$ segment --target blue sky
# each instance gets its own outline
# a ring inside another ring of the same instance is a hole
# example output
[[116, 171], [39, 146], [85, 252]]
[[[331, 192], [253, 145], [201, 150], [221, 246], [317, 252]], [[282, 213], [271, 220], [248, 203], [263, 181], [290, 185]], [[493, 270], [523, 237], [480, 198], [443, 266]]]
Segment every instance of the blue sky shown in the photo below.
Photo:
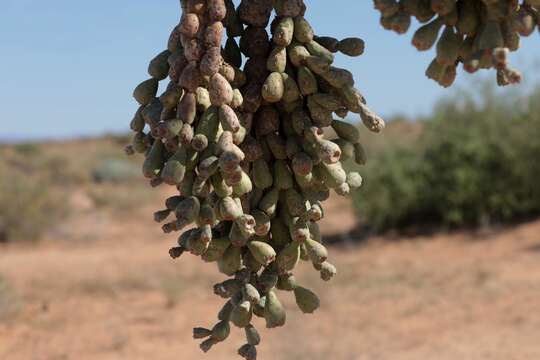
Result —
[[[131, 97], [132, 88], [146, 77], [147, 62], [165, 47], [168, 35], [179, 19], [178, 0], [102, 0], [84, 1], [62, 0], [2, 0], [0, 16], [0, 138], [61, 138], [125, 130], [137, 104]], [[357, 36], [364, 38], [367, 44], [365, 55], [359, 58], [337, 57], [337, 65], [350, 69], [354, 72], [358, 88], [364, 93], [371, 108], [384, 116], [402, 113], [411, 116], [425, 114], [438, 99], [453, 90], [444, 90], [424, 77], [424, 70], [433, 56], [433, 52], [419, 53], [410, 45], [411, 34], [400, 36], [382, 29], [378, 23], [378, 13], [373, 9], [371, 0], [336, 0], [331, 3], [324, 1], [312, 1], [307, 16], [319, 35], [331, 35], [336, 37]], [[511, 56], [514, 64], [527, 68], [537, 67], [540, 59], [540, 35], [536, 33], [523, 42], [523, 50]], [[462, 73], [456, 87], [470, 85], [470, 77]], [[483, 78], [475, 75], [473, 81]], [[534, 82], [529, 75], [528, 84]]]

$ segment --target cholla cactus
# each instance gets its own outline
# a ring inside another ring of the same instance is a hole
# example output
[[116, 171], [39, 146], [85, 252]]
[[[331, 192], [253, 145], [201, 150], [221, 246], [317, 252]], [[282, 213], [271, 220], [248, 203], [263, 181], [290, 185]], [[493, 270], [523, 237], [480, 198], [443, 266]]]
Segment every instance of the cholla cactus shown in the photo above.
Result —
[[[354, 125], [334, 118], [334, 114], [342, 118], [355, 112], [370, 131], [379, 132], [384, 128], [384, 121], [369, 110], [349, 71], [333, 66], [334, 53], [338, 51], [350, 56], [360, 56], [364, 50], [364, 42], [356, 37], [339, 41], [328, 37], [317, 37], [304, 15], [306, 8], [302, 0], [243, 0], [237, 9], [231, 0], [181, 0], [183, 13], [180, 23], [172, 32], [167, 49], [152, 59], [149, 68], [150, 79], [138, 85], [133, 94], [140, 106], [131, 123], [135, 135], [127, 152], [145, 153], [143, 172], [154, 187], [164, 183], [175, 186], [180, 193], [165, 200], [165, 207], [154, 214], [155, 221], [163, 223], [164, 233], [182, 232], [175, 247], [170, 249], [170, 256], [176, 259], [187, 253], [199, 256], [206, 262], [216, 262], [220, 272], [232, 278], [214, 286], [215, 294], [227, 300], [218, 315], [218, 322], [211, 328], [194, 328], [193, 337], [202, 340], [201, 349], [206, 352], [229, 336], [231, 325], [245, 329], [246, 343], [237, 352], [247, 360], [255, 359], [260, 337], [252, 323], [254, 317], [262, 317], [268, 328], [283, 326], [286, 321], [286, 312], [278, 297], [278, 290], [292, 292], [301, 311], [312, 314], [319, 306], [319, 299], [313, 292], [297, 284], [293, 271], [300, 260], [312, 263], [322, 280], [329, 281], [338, 271], [328, 260], [328, 252], [322, 241], [317, 223], [324, 217], [323, 203], [329, 196], [330, 190], [345, 196], [363, 183], [360, 174], [343, 170], [342, 161], [350, 159], [360, 164], [365, 163], [365, 153], [359, 141], [359, 131]], [[165, 91], [157, 98], [158, 82], [168, 77], [170, 81]], [[332, 127], [337, 137], [331, 141], [326, 137], [324, 128]], [[270, 34], [265, 30], [275, 12]], [[228, 37], [222, 49], [223, 34]]]
[[536, 26], [540, 26], [540, 0], [374, 0], [375, 8], [381, 12], [381, 24], [385, 29], [392, 30], [399, 34], [406, 33], [411, 25], [411, 16], [423, 24], [415, 32], [411, 43], [421, 52], [436, 47], [436, 56], [426, 70], [426, 76], [445, 87], [450, 86], [456, 78], [457, 66], [461, 63], [465, 71], [473, 73], [481, 69], [496, 69], [497, 83], [502, 86], [521, 82], [521, 74], [508, 66], [507, 53], [519, 49], [521, 36], [530, 36], [534, 31]]

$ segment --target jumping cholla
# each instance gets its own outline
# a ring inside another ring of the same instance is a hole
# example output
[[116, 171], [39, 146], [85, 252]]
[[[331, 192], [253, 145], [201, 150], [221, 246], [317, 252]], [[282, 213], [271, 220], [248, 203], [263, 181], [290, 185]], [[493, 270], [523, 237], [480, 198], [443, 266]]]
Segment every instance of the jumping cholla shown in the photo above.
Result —
[[[328, 37], [318, 37], [304, 16], [306, 8], [302, 0], [242, 0], [237, 9], [231, 0], [183, 0], [181, 21], [172, 31], [167, 48], [151, 61], [148, 70], [151, 77], [136, 87], [133, 94], [140, 106], [130, 125], [135, 134], [132, 143], [125, 148], [128, 153], [145, 153], [143, 172], [153, 186], [164, 184], [176, 186], [180, 194], [166, 199], [164, 209], [153, 214], [156, 222], [164, 222], [163, 232], [183, 232], [169, 254], [178, 259], [185, 251], [200, 257], [206, 262], [216, 262], [220, 272], [232, 278], [214, 286], [215, 294], [227, 300], [218, 315], [218, 322], [211, 328], [194, 328], [194, 339], [204, 339], [199, 347], [205, 352], [228, 337], [231, 324], [245, 330], [246, 342], [237, 353], [249, 360], [255, 359], [260, 337], [252, 323], [253, 315], [263, 318], [267, 328], [283, 326], [286, 321], [286, 312], [278, 297], [278, 290], [292, 292], [302, 313], [313, 313], [319, 306], [319, 299], [314, 293], [298, 284], [292, 272], [300, 260], [311, 262], [323, 281], [329, 281], [337, 272], [330, 262], [317, 223], [324, 215], [322, 203], [328, 198], [331, 189], [343, 197], [362, 184], [360, 173], [345, 171], [341, 164], [349, 159], [363, 165], [367, 159], [359, 139], [360, 132], [353, 124], [333, 118], [333, 113], [343, 119], [351, 112], [358, 114], [369, 131], [380, 132], [384, 127], [384, 121], [368, 109], [362, 94], [355, 88], [352, 73], [332, 65], [336, 51], [351, 56], [360, 56], [364, 50], [364, 41], [355, 37], [339, 41]], [[165, 91], [157, 98], [158, 82], [169, 77], [169, 83]], [[271, 37], [266, 30], [274, 11], [276, 15], [271, 23]], [[338, 135], [329, 141], [327, 133]], [[330, 126], [334, 131], [323, 131]]]
[[436, 43], [436, 57], [426, 70], [426, 76], [445, 87], [450, 86], [455, 80], [459, 63], [463, 63], [463, 69], [471, 74], [481, 69], [495, 68], [497, 77], [497, 83], [502, 86], [521, 82], [521, 73], [508, 66], [507, 53], [519, 50], [521, 36], [530, 36], [538, 25], [540, 29], [540, 0], [374, 0], [375, 8], [381, 12], [381, 24], [385, 29], [392, 30], [399, 34], [406, 33], [411, 25], [411, 17], [415, 17], [423, 25], [416, 30], [411, 43], [420, 51], [430, 50]]

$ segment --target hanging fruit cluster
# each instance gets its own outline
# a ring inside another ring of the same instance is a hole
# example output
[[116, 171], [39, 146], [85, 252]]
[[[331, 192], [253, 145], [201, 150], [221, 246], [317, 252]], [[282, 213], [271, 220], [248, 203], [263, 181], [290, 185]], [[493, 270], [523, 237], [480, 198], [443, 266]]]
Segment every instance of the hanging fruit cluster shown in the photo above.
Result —
[[[194, 338], [203, 339], [200, 347], [205, 352], [228, 337], [231, 325], [245, 329], [246, 343], [238, 351], [246, 359], [255, 359], [260, 337], [252, 322], [254, 316], [263, 318], [267, 328], [284, 326], [286, 313], [278, 297], [278, 290], [292, 292], [301, 311], [311, 314], [319, 307], [319, 300], [314, 293], [298, 284], [292, 272], [300, 260], [312, 263], [322, 280], [329, 281], [337, 272], [330, 262], [317, 223], [324, 215], [322, 203], [329, 197], [330, 189], [345, 197], [353, 189], [361, 186], [362, 178], [357, 172], [345, 172], [342, 163], [348, 159], [364, 165], [366, 155], [359, 141], [359, 130], [352, 124], [334, 118], [334, 114], [344, 119], [350, 112], [357, 114], [370, 131], [379, 132], [384, 128], [384, 121], [369, 110], [349, 71], [333, 66], [335, 52], [357, 57], [363, 53], [365, 43], [356, 37], [339, 40], [328, 37], [318, 37], [304, 16], [306, 8], [302, 0], [242, 0], [237, 9], [231, 0], [181, 0], [182, 13], [180, 24], [172, 31], [167, 48], [150, 62], [148, 71], [151, 77], [136, 87], [134, 96], [140, 106], [130, 125], [135, 134], [127, 152], [145, 154], [143, 172], [153, 186], [164, 184], [175, 186], [180, 194], [166, 199], [164, 209], [153, 214], [166, 233], [181, 232], [177, 245], [170, 250], [171, 257], [178, 258], [186, 252], [199, 256], [206, 262], [216, 262], [220, 272], [232, 278], [214, 286], [215, 294], [227, 300], [218, 315], [218, 322], [211, 328], [194, 328]], [[169, 77], [169, 84], [158, 98], [158, 82]], [[330, 141], [327, 133], [336, 134]]]
[[537, 26], [540, 27], [540, 0], [378, 0], [374, 0], [375, 8], [381, 12], [381, 24], [385, 29], [394, 31], [399, 34], [406, 33], [411, 25], [411, 17], [415, 18], [422, 24], [413, 35], [412, 44], [420, 51], [426, 51], [436, 45], [436, 56], [427, 69], [426, 76], [445, 87], [450, 86], [456, 78], [457, 66], [461, 63], [466, 72], [473, 73], [481, 69], [496, 69], [497, 83], [502, 86], [521, 82], [521, 73], [508, 66], [508, 53], [519, 50], [521, 37], [531, 35]]

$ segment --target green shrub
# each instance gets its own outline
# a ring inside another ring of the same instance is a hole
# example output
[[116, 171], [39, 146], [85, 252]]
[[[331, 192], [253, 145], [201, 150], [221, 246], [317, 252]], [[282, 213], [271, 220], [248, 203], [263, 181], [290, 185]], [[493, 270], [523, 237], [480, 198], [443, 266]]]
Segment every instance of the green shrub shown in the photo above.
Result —
[[39, 173], [35, 173], [27, 168], [22, 168], [4, 161], [0, 161], [0, 207], [0, 238], [4, 241], [21, 240], [32, 240], [37, 238], [48, 228], [59, 220], [66, 214], [68, 205], [64, 194], [60, 189], [56, 189], [51, 186], [50, 178]]
[[141, 177], [141, 171], [139, 166], [130, 161], [117, 159], [105, 159], [96, 166], [92, 171], [92, 177], [94, 181], [100, 183], [104, 182], [119, 183], [127, 182]]
[[527, 97], [502, 98], [485, 89], [480, 100], [475, 102], [470, 94], [461, 94], [460, 98], [468, 98], [464, 103], [453, 99], [439, 105], [429, 119], [423, 120], [419, 126], [423, 129], [417, 141], [404, 142], [402, 138], [397, 146], [388, 141], [384, 150], [374, 152], [365, 171], [365, 187], [355, 194], [355, 204], [361, 216], [372, 226], [380, 230], [405, 226], [430, 224], [455, 227], [497, 222], [511, 222], [540, 214], [540, 161], [540, 107], [536, 99], [540, 98], [540, 90]]

